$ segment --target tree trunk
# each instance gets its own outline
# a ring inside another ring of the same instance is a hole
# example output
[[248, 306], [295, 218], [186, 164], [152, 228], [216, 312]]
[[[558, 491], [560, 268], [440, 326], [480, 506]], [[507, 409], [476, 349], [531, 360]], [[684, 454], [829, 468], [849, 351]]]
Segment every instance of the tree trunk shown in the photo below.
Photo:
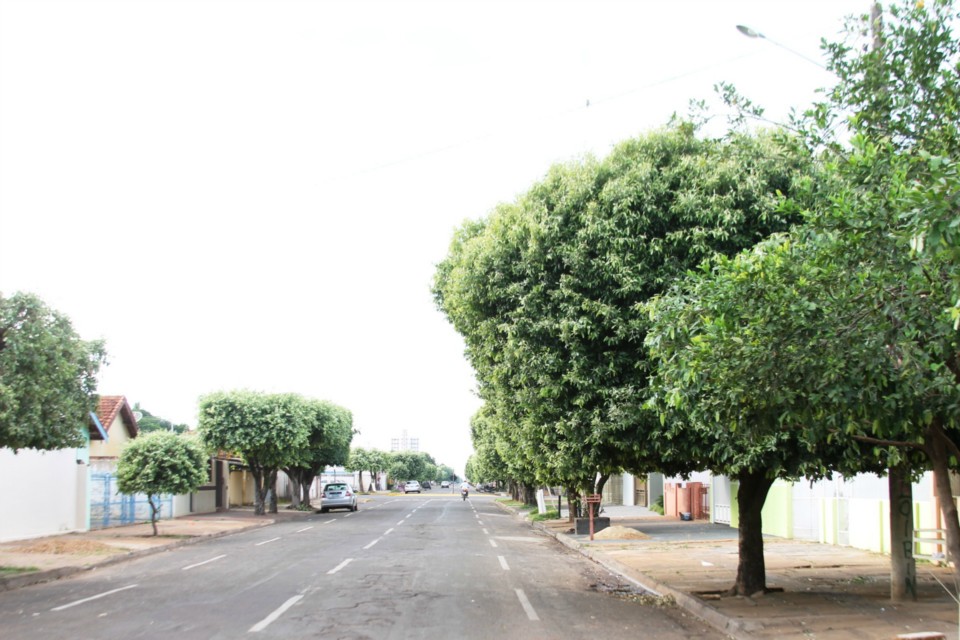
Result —
[[524, 485], [523, 490], [523, 498], [524, 504], [529, 505], [536, 505], [536, 489], [532, 487]]
[[[597, 480], [595, 490], [595, 494], [602, 495], [603, 489], [610, 477], [610, 474], [600, 474]], [[598, 503], [590, 504], [590, 508], [593, 512], [594, 517], [599, 517], [602, 504]]]
[[943, 525], [946, 530], [946, 543], [948, 558], [953, 562], [956, 579], [960, 582], [960, 523], [955, 499], [952, 494], [949, 475], [949, 452], [945, 442], [946, 436], [939, 421], [935, 420], [929, 429], [924, 449], [930, 460], [934, 475], [935, 492], [940, 508], [943, 521]]
[[316, 476], [309, 473], [302, 478], [301, 477], [300, 487], [301, 493], [300, 504], [303, 509], [311, 509], [312, 507], [310, 496], [310, 490], [313, 485], [314, 480]]
[[891, 575], [890, 579], [891, 601], [902, 602], [909, 596], [912, 601], [917, 601], [917, 586], [916, 565], [913, 553], [913, 538], [914, 530], [912, 485], [908, 468], [904, 465], [899, 467], [890, 467], [888, 474], [888, 481], [890, 508], [891, 550]]
[[264, 473], [261, 468], [251, 465], [250, 468], [254, 481], [254, 511], [255, 515], [264, 515], [265, 511], [264, 507], [266, 490]]
[[291, 469], [285, 469], [286, 472], [291, 484], [291, 500], [290, 509], [299, 509], [300, 505], [300, 487], [301, 485], [298, 476], [297, 470]]
[[768, 478], [762, 470], [738, 474], [739, 486], [738, 490], [739, 538], [739, 558], [736, 582], [733, 588], [733, 595], [749, 596], [766, 591], [762, 530], [762, 508], [774, 479]]
[[277, 482], [277, 473], [276, 469], [271, 469], [268, 476], [267, 488], [269, 489], [267, 493], [268, 497], [268, 503], [267, 507], [269, 513], [278, 513], [278, 502], [276, 486]]
[[567, 487], [566, 491], [568, 506], [568, 518], [569, 522], [574, 523], [576, 518], [580, 516], [580, 498], [579, 493], [575, 487]]
[[150, 506], [151, 510], [151, 521], [153, 532], [153, 536], [158, 536], [157, 518], [159, 507], [158, 500], [155, 504], [154, 495], [148, 495], [148, 502]]

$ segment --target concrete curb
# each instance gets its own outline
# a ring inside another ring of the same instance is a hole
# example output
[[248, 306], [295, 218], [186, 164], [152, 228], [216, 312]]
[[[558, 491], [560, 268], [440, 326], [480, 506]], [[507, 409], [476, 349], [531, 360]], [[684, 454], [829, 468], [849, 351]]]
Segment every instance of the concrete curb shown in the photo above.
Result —
[[166, 544], [130, 552], [113, 555], [88, 566], [73, 566], [63, 567], [14, 576], [0, 578], [0, 592], [8, 591], [46, 582], [57, 580], [83, 572], [90, 571], [122, 562], [163, 552], [204, 541], [227, 536], [274, 524], [274, 519], [251, 524], [237, 529], [212, 533], [174, 541]]
[[[702, 620], [719, 631], [739, 640], [756, 640], [755, 636], [751, 635], [749, 628], [757, 625], [728, 617], [697, 598], [656, 581], [640, 572], [630, 568], [611, 558], [603, 557], [604, 553], [594, 551], [568, 535], [552, 531], [541, 523], [529, 521], [524, 517], [532, 527], [552, 537], [565, 546], [577, 552], [634, 585], [658, 595], [670, 595], [678, 606]], [[519, 516], [520, 512], [499, 502], [495, 502], [501, 509]]]

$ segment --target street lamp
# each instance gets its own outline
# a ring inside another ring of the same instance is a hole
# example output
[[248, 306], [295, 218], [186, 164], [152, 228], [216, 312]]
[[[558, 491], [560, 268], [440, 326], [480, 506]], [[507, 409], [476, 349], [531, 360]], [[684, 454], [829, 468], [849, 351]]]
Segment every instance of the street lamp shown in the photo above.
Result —
[[819, 62], [812, 59], [803, 54], [777, 42], [750, 27], [743, 25], [736, 25], [737, 30], [747, 37], [763, 39], [799, 57], [822, 69], [827, 69], [824, 65]]

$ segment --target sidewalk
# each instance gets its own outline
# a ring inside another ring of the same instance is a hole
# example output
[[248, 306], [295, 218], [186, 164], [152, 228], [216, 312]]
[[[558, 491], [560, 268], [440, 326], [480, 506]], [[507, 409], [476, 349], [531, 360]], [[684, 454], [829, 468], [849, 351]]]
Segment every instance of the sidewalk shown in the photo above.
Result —
[[533, 525], [602, 565], [629, 583], [660, 595], [671, 595], [677, 604], [731, 636], [744, 639], [890, 639], [904, 633], [939, 632], [952, 639], [958, 639], [958, 605], [935, 580], [954, 588], [953, 570], [918, 562], [919, 601], [893, 605], [889, 599], [889, 557], [857, 549], [766, 536], [764, 544], [767, 587], [784, 590], [750, 598], [722, 595], [735, 582], [738, 560], [737, 529], [701, 521], [687, 522], [659, 516], [642, 507], [604, 506], [603, 516], [611, 517], [611, 526], [623, 526], [646, 535], [644, 539], [590, 541], [588, 535], [574, 535], [567, 520], [549, 521]]
[[[313, 513], [280, 508], [280, 513], [256, 516], [251, 508], [235, 508], [221, 513], [194, 514], [190, 516], [158, 521], [158, 536], [152, 536], [152, 527], [149, 523], [0, 543], [0, 568], [7, 569], [0, 572], [0, 592], [57, 579], [94, 568], [245, 530], [269, 525], [275, 522], [308, 517]], [[11, 573], [9, 568], [32, 568], [29, 572]]]

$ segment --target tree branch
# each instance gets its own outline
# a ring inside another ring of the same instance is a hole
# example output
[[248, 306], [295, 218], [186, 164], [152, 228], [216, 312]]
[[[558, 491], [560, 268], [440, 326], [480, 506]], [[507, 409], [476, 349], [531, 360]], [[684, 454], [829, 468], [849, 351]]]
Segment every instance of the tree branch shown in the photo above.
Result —
[[851, 438], [859, 442], [881, 446], [890, 446], [906, 448], [911, 448], [919, 450], [923, 450], [923, 446], [917, 443], [904, 441], [900, 441], [880, 439], [861, 435], [855, 435]]

